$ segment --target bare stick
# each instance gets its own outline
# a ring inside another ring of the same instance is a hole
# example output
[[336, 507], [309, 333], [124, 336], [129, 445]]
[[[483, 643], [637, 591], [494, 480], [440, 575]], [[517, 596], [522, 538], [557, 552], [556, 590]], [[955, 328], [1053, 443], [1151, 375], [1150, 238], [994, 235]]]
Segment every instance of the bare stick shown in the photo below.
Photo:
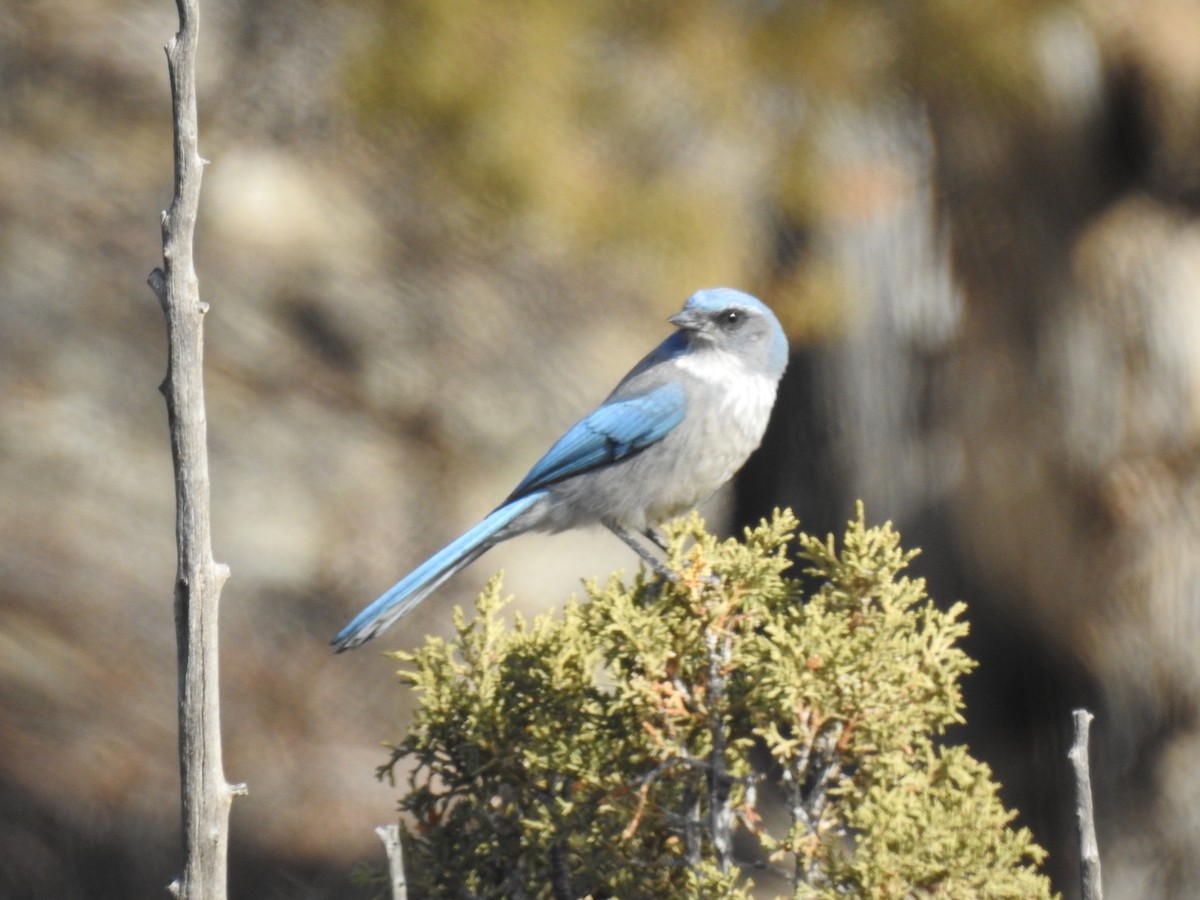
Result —
[[222, 900], [227, 894], [228, 811], [234, 794], [245, 793], [245, 785], [227, 785], [223, 771], [220, 733], [217, 622], [219, 594], [229, 570], [213, 561], [211, 549], [206, 423], [202, 374], [203, 346], [202, 320], [207, 306], [200, 301], [192, 251], [203, 161], [198, 152], [198, 122], [195, 83], [195, 59], [199, 21], [198, 0], [176, 0], [181, 29], [166, 47], [172, 98], [174, 134], [174, 197], [162, 219], [163, 267], [152, 272], [148, 280], [164, 309], [168, 341], [168, 371], [160, 389], [166, 400], [175, 474], [177, 567], [174, 596], [178, 667], [180, 756], [184, 866], [182, 874], [169, 889], [184, 900]]
[[380, 826], [374, 829], [384, 844], [388, 860], [392, 887], [392, 900], [407, 900], [407, 889], [403, 863], [402, 848], [399, 827], [396, 823], [386, 826]]
[[[729, 803], [730, 783], [726, 768], [727, 725], [724, 718], [726, 711], [726, 674], [731, 648], [731, 639], [728, 633], [720, 637], [715, 629], [709, 627], [705, 635], [709, 664], [709, 721], [712, 746], [710, 753], [711, 765], [709, 773], [709, 824], [710, 836], [720, 872], [727, 872], [733, 857], [732, 831], [734, 816]], [[722, 644], [718, 649], [719, 638]]]
[[1083, 900], [1102, 900], [1103, 893], [1102, 889], [1100, 859], [1096, 837], [1089, 765], [1088, 744], [1089, 729], [1093, 716], [1086, 710], [1077, 710], [1073, 712], [1074, 730], [1074, 742], [1068, 755], [1074, 767], [1076, 789], [1082, 892]]

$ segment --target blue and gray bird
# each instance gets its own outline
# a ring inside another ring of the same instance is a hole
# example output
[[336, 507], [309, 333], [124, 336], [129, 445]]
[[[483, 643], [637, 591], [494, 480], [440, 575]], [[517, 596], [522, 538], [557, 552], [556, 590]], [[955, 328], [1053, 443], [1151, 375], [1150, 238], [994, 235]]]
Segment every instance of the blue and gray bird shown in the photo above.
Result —
[[498, 543], [529, 531], [557, 532], [585, 525], [603, 524], [633, 548], [650, 567], [664, 575], [662, 565], [636, 535], [641, 534], [665, 549], [657, 524], [696, 506], [729, 480], [761, 442], [788, 358], [788, 344], [774, 313], [758, 299], [732, 288], [715, 288], [696, 292], [670, 320], [678, 329], [636, 365], [599, 407], [577, 423], [538, 461], [505, 501], [481, 522], [432, 556], [356, 616], [331, 642], [338, 652], [360, 646], [413, 609], [442, 583]]

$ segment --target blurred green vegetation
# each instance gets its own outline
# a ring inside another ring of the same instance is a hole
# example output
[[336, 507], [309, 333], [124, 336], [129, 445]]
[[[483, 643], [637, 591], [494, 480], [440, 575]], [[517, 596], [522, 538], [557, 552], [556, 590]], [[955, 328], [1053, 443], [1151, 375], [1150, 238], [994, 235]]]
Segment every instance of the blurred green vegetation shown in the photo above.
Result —
[[[796, 332], [821, 331], [832, 324], [829, 308], [839, 289], [818, 261], [783, 271], [761, 251], [777, 242], [781, 222], [792, 232], [808, 231], [887, 190], [886, 179], [864, 178], [848, 192], [814, 144], [824, 118], [848, 107], [878, 106], [956, 92], [987, 114], [1014, 116], [1030, 101], [1034, 67], [1028, 33], [1055, 4], [993, 1], [969, 4], [932, 0], [902, 2], [763, 3], [710, 0], [692, 4], [533, 0], [503, 7], [480, 0], [361, 0], [373, 29], [346, 67], [345, 89], [359, 120], [383, 142], [396, 141], [428, 161], [431, 197], [470, 205], [482, 226], [522, 229], [531, 239], [579, 260], [614, 260], [657, 280], [644, 286], [648, 295], [676, 296], [680, 286], [731, 281], [735, 275], [752, 287], [769, 279]], [[747, 184], [769, 170], [771, 184]]]

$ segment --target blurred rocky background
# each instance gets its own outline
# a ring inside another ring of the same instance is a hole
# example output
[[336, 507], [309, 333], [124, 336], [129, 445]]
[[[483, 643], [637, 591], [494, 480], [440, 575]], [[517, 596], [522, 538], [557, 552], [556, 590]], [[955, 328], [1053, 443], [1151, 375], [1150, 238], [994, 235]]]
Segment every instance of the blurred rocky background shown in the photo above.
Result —
[[[403, 727], [406, 698], [383, 651], [448, 631], [450, 614], [499, 566], [528, 611], [561, 601], [584, 578], [636, 563], [604, 533], [526, 538], [492, 552], [379, 642], [335, 658], [325, 642], [350, 614], [497, 502], [546, 446], [669, 329], [664, 320], [697, 287], [728, 283], [758, 293], [781, 313], [796, 351], [766, 444], [711, 516], [726, 529], [788, 503], [811, 531], [837, 530], [861, 496], [872, 520], [895, 519], [941, 600], [967, 599], [980, 669], [969, 681], [967, 740], [1005, 784], [1007, 801], [1053, 853], [1049, 871], [1069, 898], [1077, 891], [1067, 753], [1070, 708], [1087, 703], [1097, 714], [1092, 759], [1109, 898], [1200, 897], [1200, 6], [1187, 0], [1049, 0], [634, 3], [454, 0], [204, 0], [200, 65], [201, 150], [207, 159], [196, 255], [207, 317], [207, 375], [216, 557], [233, 568], [222, 601], [226, 774], [251, 788], [232, 810], [231, 897], [357, 897], [352, 870], [384, 861], [372, 828], [390, 818], [396, 792], [373, 777]], [[162, 47], [177, 27], [170, 0], [37, 0], [0, 9], [0, 809], [0, 897], [159, 897], [179, 865], [172, 573], [174, 492], [160, 381], [166, 368], [162, 315], [144, 279], [160, 255], [158, 215], [171, 196], [170, 105]]]

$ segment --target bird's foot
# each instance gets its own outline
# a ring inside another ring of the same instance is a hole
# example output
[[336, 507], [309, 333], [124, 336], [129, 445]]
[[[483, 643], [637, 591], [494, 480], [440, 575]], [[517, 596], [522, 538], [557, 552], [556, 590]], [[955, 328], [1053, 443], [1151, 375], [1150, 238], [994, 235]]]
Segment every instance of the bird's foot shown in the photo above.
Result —
[[670, 548], [668, 540], [666, 536], [660, 529], [655, 526], [648, 526], [642, 533], [648, 539], [663, 551], [668, 552]]
[[[608, 524], [609, 529], [632, 549], [636, 552], [643, 562], [662, 579], [677, 584], [683, 577], [668, 567], [648, 550], [637, 538], [634, 533], [618, 525]], [[656, 538], [650, 534], [651, 529], [647, 529], [645, 535], [666, 551], [665, 539], [660, 532]]]

